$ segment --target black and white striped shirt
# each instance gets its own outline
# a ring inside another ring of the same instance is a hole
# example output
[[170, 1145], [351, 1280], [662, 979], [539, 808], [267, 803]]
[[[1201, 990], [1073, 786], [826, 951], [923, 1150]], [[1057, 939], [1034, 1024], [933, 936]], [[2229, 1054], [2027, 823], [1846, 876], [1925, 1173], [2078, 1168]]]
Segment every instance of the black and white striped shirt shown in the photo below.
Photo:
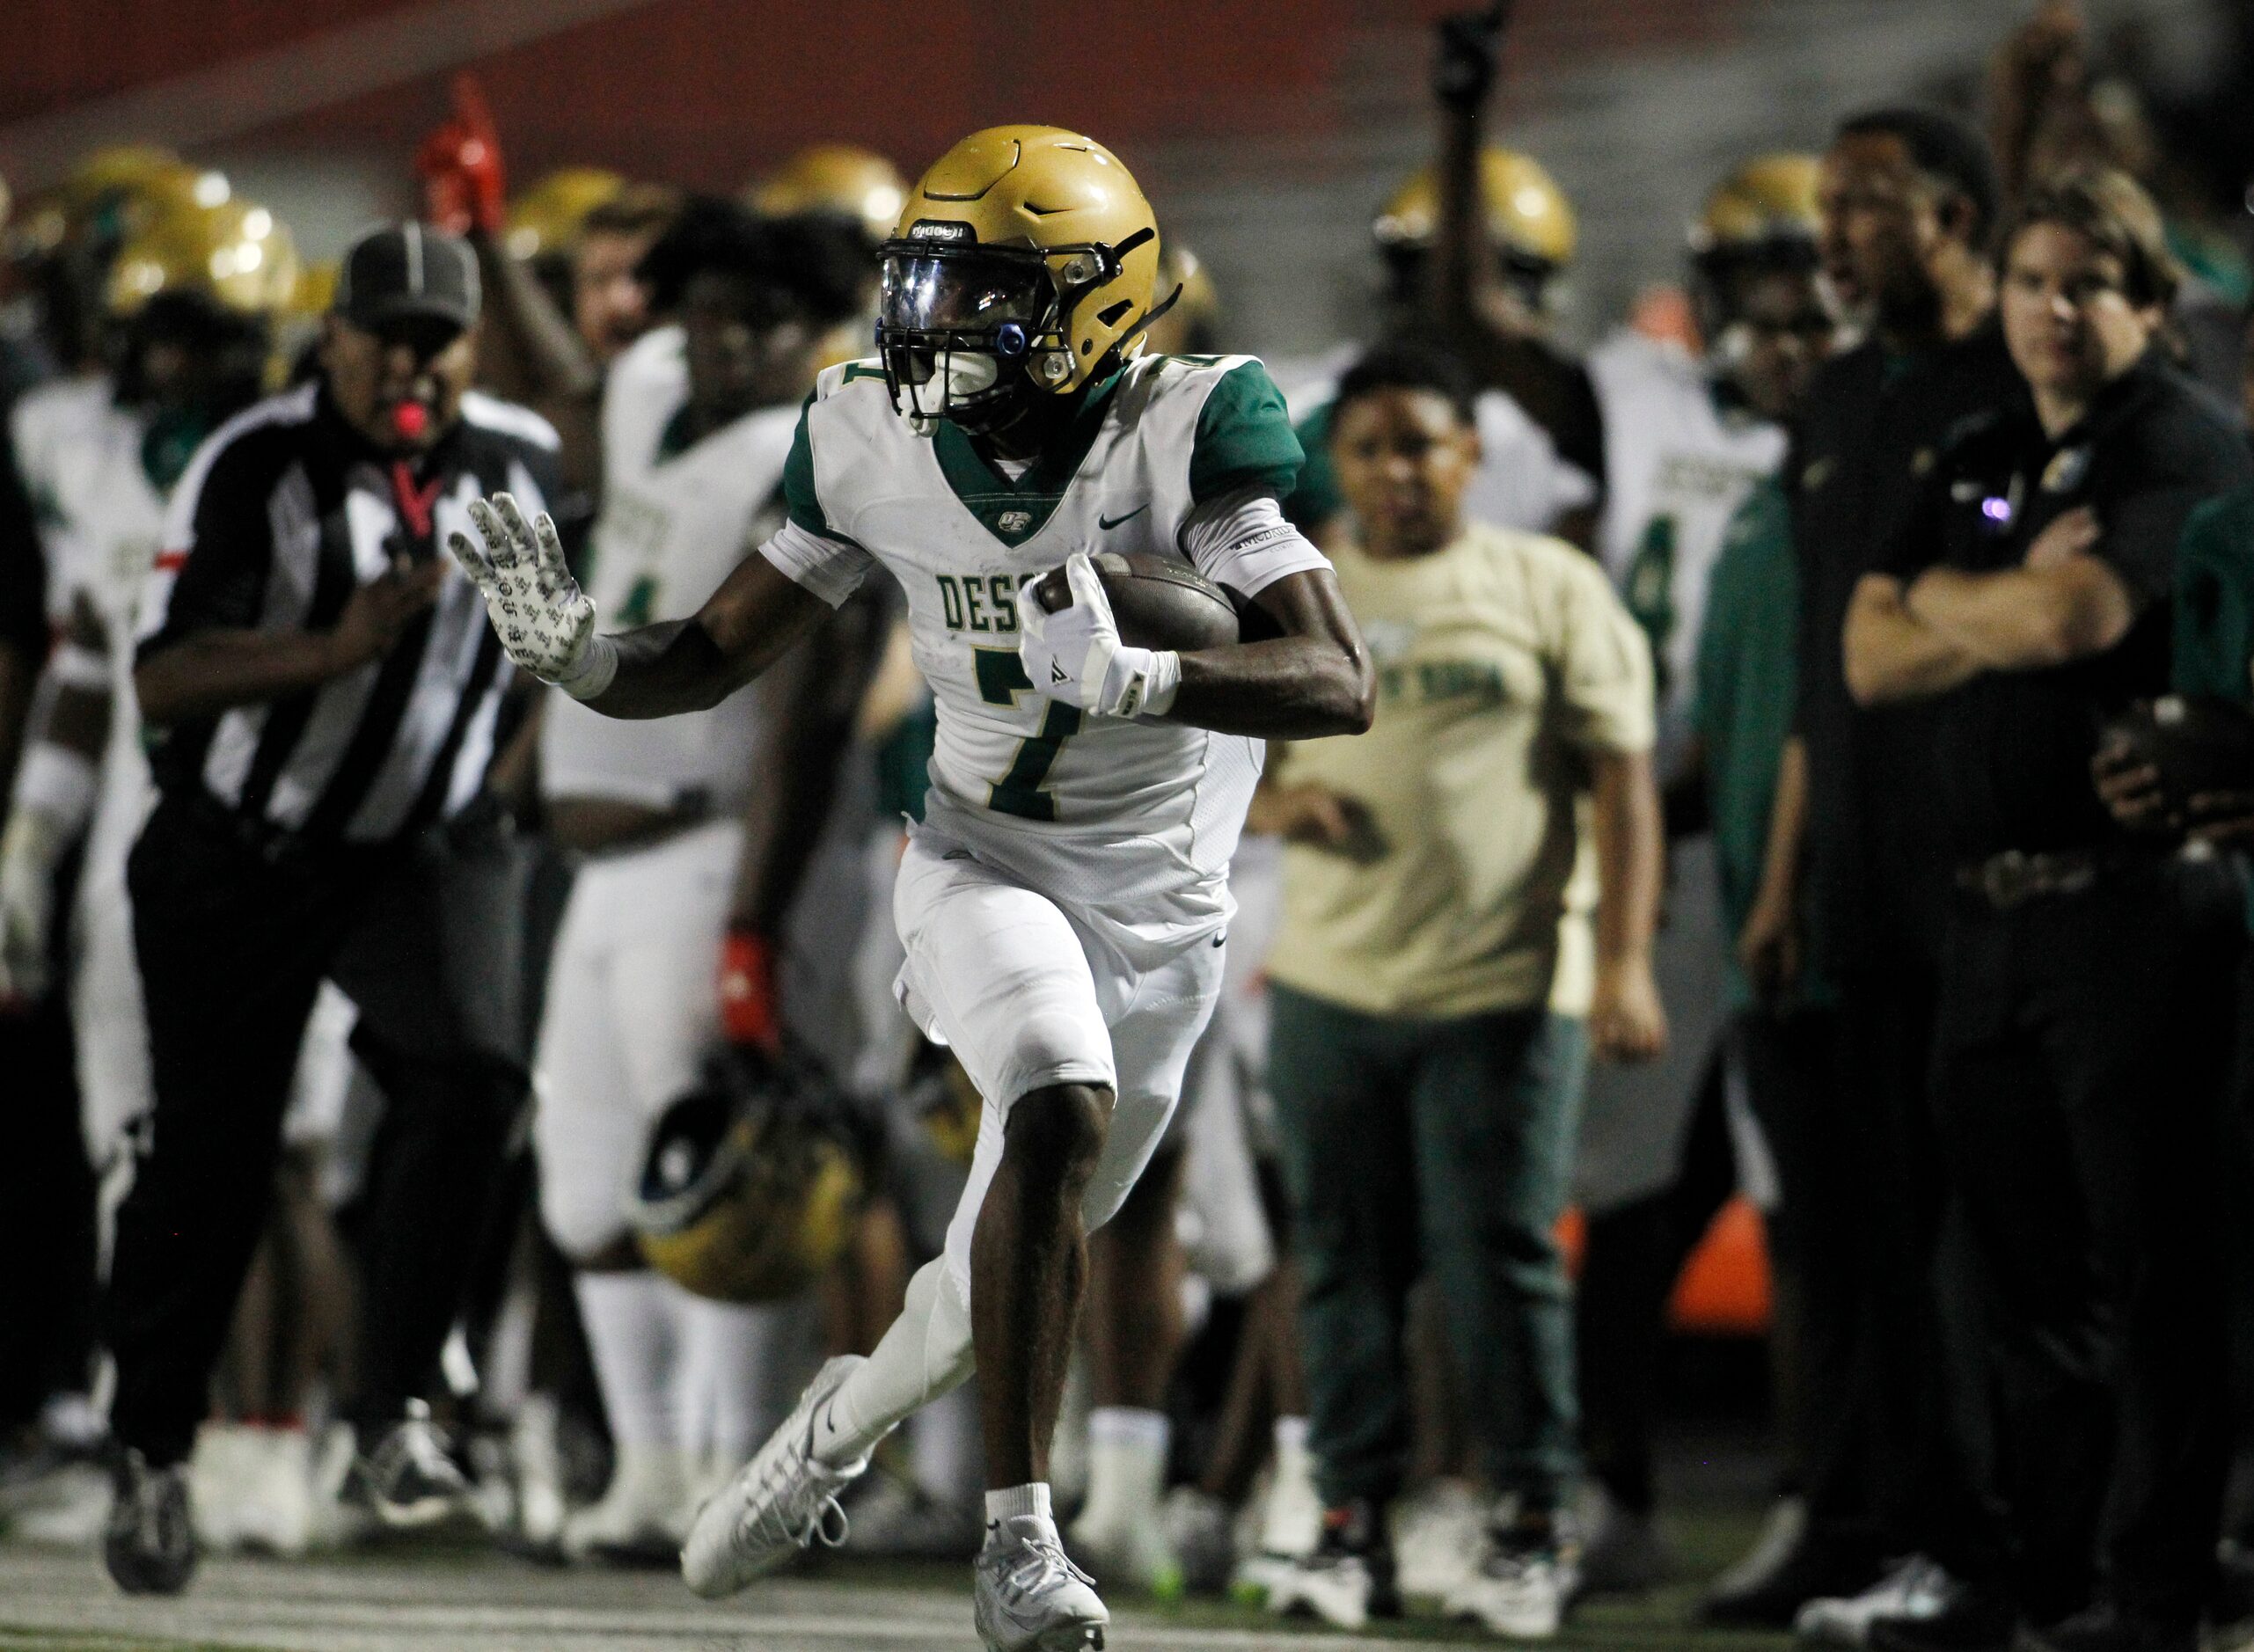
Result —
[[[470, 531], [468, 502], [505, 489], [534, 511], [556, 493], [556, 434], [534, 413], [474, 392], [464, 397], [461, 420], [412, 468], [370, 446], [344, 422], [318, 385], [310, 383], [257, 404], [221, 428], [198, 453], [172, 497], [161, 552], [142, 608], [139, 658], [210, 629], [320, 630], [333, 626], [355, 586], [382, 574], [395, 556], [439, 557], [450, 530]], [[454, 814], [477, 797], [491, 757], [508, 668], [473, 583], [454, 570], [435, 602], [386, 655], [303, 692], [172, 727], [151, 758], [158, 783], [169, 795], [201, 792], [234, 811], [312, 840], [379, 843]]]

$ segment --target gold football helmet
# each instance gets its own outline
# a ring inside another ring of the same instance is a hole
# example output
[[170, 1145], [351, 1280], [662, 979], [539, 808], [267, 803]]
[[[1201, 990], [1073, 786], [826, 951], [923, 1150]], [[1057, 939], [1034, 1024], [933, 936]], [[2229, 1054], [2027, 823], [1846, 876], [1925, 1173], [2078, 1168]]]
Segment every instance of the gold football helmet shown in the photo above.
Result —
[[1740, 167], [1713, 189], [1690, 233], [1691, 251], [1698, 256], [1804, 245], [1812, 252], [1821, 226], [1817, 191], [1819, 162], [1813, 155], [1775, 153], [1757, 157]]
[[289, 305], [300, 278], [301, 266], [290, 232], [265, 208], [231, 196], [216, 206], [171, 202], [123, 243], [110, 267], [104, 291], [105, 307], [113, 317], [128, 317], [161, 291], [196, 290], [243, 314], [271, 314]]
[[972, 428], [992, 428], [1014, 417], [1027, 394], [1074, 393], [1138, 353], [1145, 332], [1165, 305], [1154, 303], [1160, 251], [1154, 211], [1117, 157], [1089, 137], [1047, 126], [1005, 126], [980, 131], [955, 144], [917, 182], [904, 208], [894, 236], [880, 247], [883, 272], [876, 339], [896, 406], [926, 435], [942, 419]]
[[871, 244], [880, 243], [892, 234], [908, 193], [907, 182], [891, 161], [871, 150], [845, 143], [824, 143], [801, 150], [756, 180], [744, 191], [743, 203], [764, 216], [779, 216], [805, 212], [825, 212], [848, 217], [860, 223]]
[[[1577, 245], [1577, 223], [1570, 204], [1546, 168], [1524, 153], [1491, 146], [1481, 152], [1477, 186], [1490, 241], [1514, 258], [1560, 271], [1571, 263]], [[1387, 201], [1373, 224], [1373, 234], [1383, 252], [1422, 252], [1429, 249], [1437, 230], [1439, 202], [1437, 170], [1430, 165], [1409, 179]]]
[[589, 212], [618, 198], [628, 186], [626, 179], [615, 172], [592, 167], [565, 167], [546, 173], [509, 204], [505, 244], [511, 256], [523, 260], [570, 252]]
[[652, 1266], [692, 1293], [716, 1300], [751, 1303], [778, 1300], [798, 1293], [829, 1268], [850, 1244], [866, 1190], [860, 1159], [845, 1135], [787, 1083], [750, 1082], [724, 1056], [714, 1059], [705, 1084], [661, 1113], [650, 1134], [630, 1199], [630, 1217], [641, 1254]]

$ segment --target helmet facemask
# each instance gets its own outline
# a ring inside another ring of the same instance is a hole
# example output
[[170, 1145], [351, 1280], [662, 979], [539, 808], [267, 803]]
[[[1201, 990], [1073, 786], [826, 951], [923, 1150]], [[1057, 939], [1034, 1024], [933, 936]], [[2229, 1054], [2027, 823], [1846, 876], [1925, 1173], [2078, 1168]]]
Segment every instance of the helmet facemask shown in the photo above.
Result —
[[1036, 397], [1068, 382], [1074, 366], [1063, 326], [1074, 302], [1118, 274], [1118, 259], [1110, 248], [1096, 245], [1036, 250], [947, 244], [927, 239], [899, 239], [884, 244], [876, 337], [886, 379], [896, 407], [920, 435], [931, 435], [942, 420], [975, 433], [991, 432], [1013, 423]]

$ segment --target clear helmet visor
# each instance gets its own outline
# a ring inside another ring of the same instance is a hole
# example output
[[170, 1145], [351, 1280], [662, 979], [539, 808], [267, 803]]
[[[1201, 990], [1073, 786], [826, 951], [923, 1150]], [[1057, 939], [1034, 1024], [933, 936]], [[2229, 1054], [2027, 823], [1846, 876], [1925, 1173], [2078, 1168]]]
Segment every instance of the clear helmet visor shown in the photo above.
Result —
[[972, 427], [1001, 416], [1020, 378], [1006, 377], [1008, 369], [1023, 363], [1035, 340], [1050, 324], [1056, 303], [1055, 286], [1041, 259], [967, 250], [943, 255], [901, 250], [884, 256], [877, 331], [879, 347], [896, 406], [925, 435], [944, 418]]
[[904, 333], [992, 333], [1007, 321], [1030, 331], [1042, 318], [1055, 292], [1045, 268], [1037, 259], [967, 253], [945, 256], [896, 254], [884, 259], [879, 318], [884, 326]]

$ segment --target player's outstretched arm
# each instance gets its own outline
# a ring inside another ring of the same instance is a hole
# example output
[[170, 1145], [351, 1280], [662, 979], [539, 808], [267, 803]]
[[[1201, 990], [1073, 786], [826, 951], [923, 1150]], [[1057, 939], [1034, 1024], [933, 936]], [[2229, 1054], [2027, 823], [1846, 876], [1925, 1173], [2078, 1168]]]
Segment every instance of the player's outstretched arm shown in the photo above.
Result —
[[1328, 567], [1289, 574], [1266, 587], [1253, 599], [1283, 630], [1282, 637], [1181, 654], [1181, 680], [1167, 716], [1175, 720], [1220, 732], [1270, 738], [1304, 739], [1365, 732], [1375, 715], [1374, 676], [1365, 640]]
[[457, 533], [449, 539], [453, 555], [479, 588], [501, 645], [518, 665], [607, 715], [627, 719], [655, 718], [708, 708], [750, 681], [830, 613], [829, 607], [757, 554], [746, 558], [695, 617], [606, 636], [597, 634], [596, 608], [569, 571], [553, 523], [545, 512], [528, 521], [512, 497], [501, 493], [470, 507], [482, 546]]

